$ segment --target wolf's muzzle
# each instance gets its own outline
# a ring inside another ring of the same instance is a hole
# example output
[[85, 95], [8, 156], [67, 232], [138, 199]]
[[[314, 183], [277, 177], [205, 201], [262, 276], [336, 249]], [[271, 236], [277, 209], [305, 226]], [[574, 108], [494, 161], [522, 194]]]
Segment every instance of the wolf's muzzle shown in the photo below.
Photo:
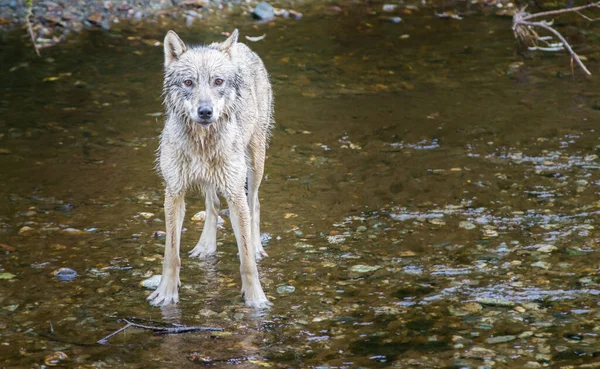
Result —
[[211, 119], [213, 114], [213, 110], [211, 106], [205, 105], [198, 108], [198, 116], [199, 116], [201, 120], [207, 121]]

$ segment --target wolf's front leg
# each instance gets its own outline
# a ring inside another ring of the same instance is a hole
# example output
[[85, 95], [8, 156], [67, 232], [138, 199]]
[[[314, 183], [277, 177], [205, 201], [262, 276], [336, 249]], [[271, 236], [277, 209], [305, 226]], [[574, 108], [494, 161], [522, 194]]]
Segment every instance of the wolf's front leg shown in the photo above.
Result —
[[205, 192], [206, 216], [203, 230], [198, 243], [190, 253], [190, 257], [196, 257], [203, 259], [213, 255], [216, 253], [218, 214], [220, 203], [219, 198], [215, 189], [213, 186], [207, 185]]
[[228, 198], [231, 221], [237, 241], [240, 260], [240, 269], [242, 281], [242, 294], [245, 300], [247, 306], [259, 309], [266, 308], [273, 304], [268, 301], [260, 283], [255, 256], [254, 246], [252, 242], [249, 207], [243, 192]]
[[179, 301], [178, 294], [178, 288], [180, 284], [179, 276], [181, 263], [179, 253], [181, 232], [185, 211], [184, 193], [172, 193], [166, 189], [164, 206], [166, 225], [166, 240], [162, 277], [158, 288], [146, 299], [153, 305], [167, 305], [171, 303], [176, 303]]

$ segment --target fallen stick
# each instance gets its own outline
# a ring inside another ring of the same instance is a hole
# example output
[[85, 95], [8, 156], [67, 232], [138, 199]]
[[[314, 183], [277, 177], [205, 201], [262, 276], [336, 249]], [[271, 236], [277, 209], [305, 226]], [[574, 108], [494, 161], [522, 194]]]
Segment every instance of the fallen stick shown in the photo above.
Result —
[[27, 7], [28, 5], [27, 12], [25, 18], [28, 29], [28, 31], [32, 41], [34, 49], [38, 57], [42, 56], [40, 54], [38, 45], [35, 38], [35, 34], [34, 34], [32, 25], [29, 18], [33, 16], [32, 10], [33, 4], [33, 0], [27, 0]]
[[189, 326], [172, 324], [171, 323], [172, 327], [166, 327], [145, 325], [132, 322], [126, 319], [122, 320], [128, 324], [123, 327], [96, 342], [99, 344], [107, 344], [109, 339], [114, 336], [130, 327], [132, 327], [149, 330], [153, 331], [156, 334], [179, 334], [191, 332], [207, 332], [205, 331], [216, 332], [214, 331], [221, 332], [225, 330], [222, 328], [212, 327]]
[[538, 42], [543, 42], [549, 45], [544, 38], [540, 37], [535, 30], [536, 27], [546, 30], [556, 36], [570, 55], [572, 65], [573, 59], [588, 76], [592, 74], [583, 63], [578, 55], [562, 35], [557, 31], [551, 27], [552, 22], [544, 21], [529, 21], [534, 18], [556, 15], [570, 12], [574, 12], [589, 21], [596, 21], [584, 15], [579, 11], [590, 8], [600, 8], [600, 1], [582, 6], [567, 9], [563, 9], [530, 14], [525, 12], [525, 7], [516, 12], [513, 18], [513, 31], [516, 38], [526, 45], [537, 47]]

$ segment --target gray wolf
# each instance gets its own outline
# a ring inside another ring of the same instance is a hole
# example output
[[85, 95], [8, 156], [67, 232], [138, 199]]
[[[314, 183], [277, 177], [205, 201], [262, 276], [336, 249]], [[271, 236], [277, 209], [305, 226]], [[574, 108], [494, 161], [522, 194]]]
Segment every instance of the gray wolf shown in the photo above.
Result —
[[264, 172], [265, 154], [273, 120], [273, 95], [267, 72], [261, 59], [244, 44], [237, 42], [239, 34], [237, 28], [224, 42], [201, 46], [186, 46], [175, 32], [169, 30], [164, 41], [164, 102], [166, 118], [159, 145], [157, 164], [165, 184], [164, 206], [166, 226], [166, 241], [162, 277], [159, 286], [147, 299], [152, 305], [165, 305], [178, 302], [178, 288], [180, 284], [180, 238], [185, 209], [184, 195], [190, 190], [199, 189], [204, 193], [207, 213], [203, 231], [197, 244], [190, 253], [191, 257], [206, 258], [216, 253], [217, 221], [221, 194], [229, 205], [230, 218], [238, 246], [243, 297], [247, 306], [260, 309], [270, 306], [260, 283], [256, 261], [267, 255], [262, 246], [260, 236], [260, 208], [258, 192]]

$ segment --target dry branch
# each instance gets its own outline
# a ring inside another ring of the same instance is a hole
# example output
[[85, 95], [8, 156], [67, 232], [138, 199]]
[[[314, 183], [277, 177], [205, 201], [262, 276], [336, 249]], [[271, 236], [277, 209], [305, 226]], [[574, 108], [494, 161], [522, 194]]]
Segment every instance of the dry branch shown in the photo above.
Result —
[[39, 47], [38, 46], [30, 19], [33, 15], [32, 11], [33, 5], [33, 0], [27, 0], [27, 12], [25, 18], [29, 33], [30, 36], [33, 44], [34, 49], [38, 57], [40, 57]]
[[153, 331], [156, 334], [178, 334], [190, 332], [204, 332], [209, 331], [213, 332], [216, 331], [221, 332], [225, 330], [223, 328], [211, 327], [189, 326], [183, 325], [171, 324], [173, 327], [153, 326], [140, 324], [132, 322], [126, 319], [122, 319], [126, 324], [125, 326], [112, 333], [96, 342], [102, 344], [107, 344], [109, 339], [114, 336], [130, 327], [132, 327], [149, 330]]
[[[525, 12], [525, 7], [516, 12], [513, 18], [513, 24], [512, 28], [516, 39], [520, 41], [527, 46], [538, 50], [540, 41], [549, 47], [541, 49], [549, 51], [556, 51], [566, 49], [571, 57], [571, 65], [574, 60], [587, 75], [591, 75], [591, 73], [586, 67], [577, 54], [563, 36], [557, 31], [551, 27], [553, 22], [544, 20], [538, 21], [530, 21], [534, 18], [544, 17], [554, 15], [573, 12], [581, 16], [588, 21], [595, 21], [596, 19], [589, 18], [579, 11], [591, 8], [600, 8], [600, 1], [582, 6], [572, 8], [549, 11], [532, 14]], [[561, 42], [557, 44], [552, 44], [547, 41], [547, 37], [542, 37], [536, 32], [536, 28], [545, 30], [553, 34]]]

